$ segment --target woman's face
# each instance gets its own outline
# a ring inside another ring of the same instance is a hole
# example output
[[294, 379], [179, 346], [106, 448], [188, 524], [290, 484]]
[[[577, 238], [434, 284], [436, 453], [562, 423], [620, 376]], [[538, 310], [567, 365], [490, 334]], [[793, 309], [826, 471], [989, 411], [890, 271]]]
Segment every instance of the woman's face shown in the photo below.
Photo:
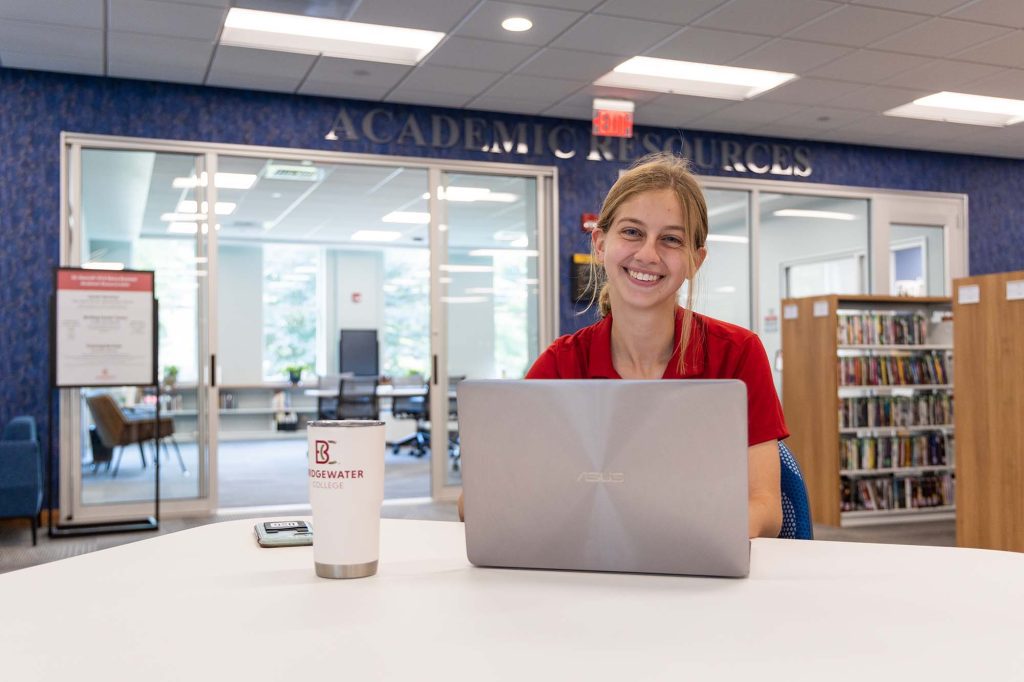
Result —
[[691, 272], [691, 252], [682, 207], [674, 191], [668, 189], [639, 193], [621, 204], [607, 233], [596, 229], [592, 235], [596, 256], [605, 268], [612, 298], [612, 309], [624, 305], [638, 310], [655, 309], [661, 307], [675, 309], [677, 293], [684, 281], [694, 275], [706, 256], [706, 249], [702, 248], [692, 254], [693, 264]]

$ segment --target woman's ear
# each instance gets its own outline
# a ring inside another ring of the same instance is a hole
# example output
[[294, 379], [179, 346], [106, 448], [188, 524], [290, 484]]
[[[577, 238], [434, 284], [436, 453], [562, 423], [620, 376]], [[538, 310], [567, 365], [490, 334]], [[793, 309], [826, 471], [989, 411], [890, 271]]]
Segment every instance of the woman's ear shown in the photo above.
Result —
[[705, 260], [707, 256], [707, 247], [702, 247], [698, 249], [694, 255], [694, 268], [693, 273], [689, 276], [693, 277], [702, 265]]
[[596, 228], [591, 231], [591, 236], [594, 253], [598, 263], [604, 263], [604, 244], [606, 233], [600, 229]]

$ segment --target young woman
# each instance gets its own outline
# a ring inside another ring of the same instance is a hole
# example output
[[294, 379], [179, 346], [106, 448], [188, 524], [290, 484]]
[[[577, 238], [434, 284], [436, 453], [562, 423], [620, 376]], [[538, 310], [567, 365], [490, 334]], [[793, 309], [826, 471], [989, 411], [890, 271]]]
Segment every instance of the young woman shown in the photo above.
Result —
[[[644, 157], [618, 179], [604, 200], [597, 226], [592, 233], [593, 277], [601, 286], [597, 299], [602, 320], [573, 334], [559, 338], [539, 356], [527, 374], [527, 379], [740, 379], [746, 383], [748, 398], [749, 492], [749, 536], [777, 537], [782, 521], [778, 441], [788, 436], [766, 354], [758, 337], [747, 329], [693, 313], [694, 278], [707, 255], [708, 220], [705, 199], [685, 160], [664, 153]], [[683, 282], [689, 282], [685, 308], [676, 303]]]
[[[641, 159], [614, 184], [603, 203], [597, 227], [592, 234], [592, 253], [601, 287], [598, 302], [601, 321], [557, 340], [535, 361], [526, 378], [720, 379], [731, 378], [745, 381], [748, 395], [749, 499], [749, 536], [777, 537], [782, 521], [778, 441], [788, 436], [766, 353], [758, 337], [748, 330], [692, 312], [695, 287], [694, 278], [707, 256], [708, 219], [705, 198], [683, 159], [662, 153]], [[679, 290], [688, 281], [686, 307], [677, 305]]]

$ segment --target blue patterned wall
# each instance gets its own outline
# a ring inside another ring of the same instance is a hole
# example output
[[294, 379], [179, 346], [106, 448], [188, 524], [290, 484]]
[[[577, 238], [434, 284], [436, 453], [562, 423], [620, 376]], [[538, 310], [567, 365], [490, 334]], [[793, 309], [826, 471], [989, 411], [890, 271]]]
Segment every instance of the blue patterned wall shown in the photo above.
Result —
[[[622, 164], [616, 162], [588, 161], [583, 153], [561, 160], [547, 152], [512, 156], [465, 150], [460, 144], [444, 150], [410, 144], [375, 144], [364, 139], [332, 142], [323, 138], [337, 116], [341, 102], [334, 99], [0, 69], [0, 237], [0, 287], [0, 423], [21, 412], [34, 415], [45, 431], [49, 387], [48, 307], [59, 248], [59, 137], [60, 131], [384, 154], [553, 165], [559, 169], [560, 235], [562, 291], [568, 291], [567, 254], [587, 250], [587, 240], [578, 227], [580, 213], [595, 211]], [[812, 155], [814, 171], [808, 182], [888, 188], [965, 193], [970, 197], [970, 267], [972, 274], [1024, 269], [1024, 163], [1013, 160], [836, 144], [800, 142]], [[440, 113], [461, 121], [472, 114], [463, 111], [348, 101], [344, 104], [355, 120], [372, 108], [385, 106], [399, 122], [414, 111], [418, 118]], [[579, 141], [589, 138], [589, 123], [489, 113], [488, 121], [566, 126]], [[795, 144], [790, 141], [701, 132], [701, 137], [715, 144], [725, 141]], [[563, 296], [560, 328], [567, 333], [588, 321], [574, 315], [571, 303]], [[669, 137], [673, 131], [638, 127], [637, 134], [650, 132]], [[711, 169], [701, 173], [724, 176], [726, 172]]]

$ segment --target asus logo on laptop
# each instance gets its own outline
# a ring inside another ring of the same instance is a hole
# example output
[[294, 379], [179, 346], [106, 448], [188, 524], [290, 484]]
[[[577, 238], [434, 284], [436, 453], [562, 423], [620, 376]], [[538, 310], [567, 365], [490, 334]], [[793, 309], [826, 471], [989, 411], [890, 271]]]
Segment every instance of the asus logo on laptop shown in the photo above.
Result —
[[617, 473], [603, 472], [581, 472], [577, 478], [577, 482], [596, 483], [620, 483], [624, 482], [624, 473], [616, 472]]

